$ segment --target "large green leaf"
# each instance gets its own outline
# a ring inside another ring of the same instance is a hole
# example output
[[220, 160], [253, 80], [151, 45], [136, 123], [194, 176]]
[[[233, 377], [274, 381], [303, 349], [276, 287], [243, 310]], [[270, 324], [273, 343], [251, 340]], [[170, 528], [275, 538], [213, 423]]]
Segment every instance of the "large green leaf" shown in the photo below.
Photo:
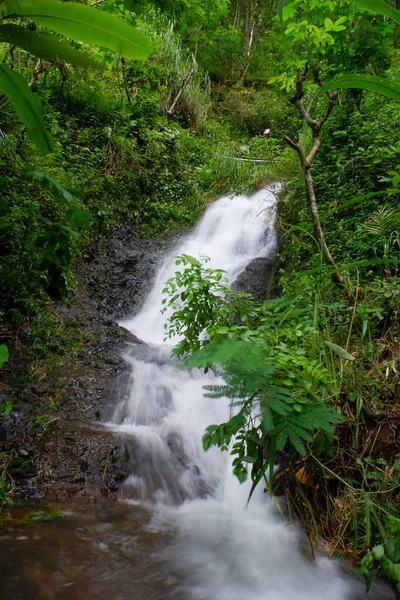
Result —
[[348, 0], [358, 6], [372, 12], [381, 14], [387, 17], [392, 19], [400, 24], [400, 11], [394, 8], [389, 5], [383, 0]]
[[0, 25], [0, 41], [6, 42], [19, 47], [40, 58], [55, 62], [62, 61], [80, 66], [87, 67], [106, 68], [105, 63], [98, 62], [84, 52], [72, 48], [69, 43], [60, 41], [55, 35], [50, 34], [39, 31], [33, 31], [25, 27], [13, 24]]
[[328, 82], [321, 87], [317, 95], [318, 96], [327, 91], [341, 88], [350, 89], [358, 88], [367, 90], [378, 93], [396, 100], [400, 102], [400, 85], [391, 82], [387, 79], [370, 75], [358, 74], [346, 74]]
[[106, 12], [81, 4], [51, 0], [46, 1], [20, 0], [6, 0], [0, 7], [3, 17], [15, 17], [20, 16], [28, 18], [54, 31], [72, 39], [89, 44], [94, 44], [106, 47], [128, 58], [144, 60], [148, 58], [152, 48], [150, 40], [143, 34], [124, 22]]
[[0, 347], [0, 368], [2, 368], [4, 364], [9, 358], [9, 354], [7, 346], [3, 344], [1, 344]]
[[52, 140], [50, 134], [46, 131], [40, 101], [33, 93], [23, 77], [4, 65], [0, 63], [0, 87], [3, 91], [14, 109], [25, 126], [29, 134], [36, 145], [42, 153], [46, 153], [52, 150], [53, 146]]

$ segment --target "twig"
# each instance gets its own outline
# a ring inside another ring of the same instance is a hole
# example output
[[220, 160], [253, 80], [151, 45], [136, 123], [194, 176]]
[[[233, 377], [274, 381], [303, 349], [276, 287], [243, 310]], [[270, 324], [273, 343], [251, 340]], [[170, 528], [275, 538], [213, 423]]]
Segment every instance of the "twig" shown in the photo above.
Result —
[[194, 66], [189, 69], [189, 70], [185, 75], [183, 79], [181, 87], [171, 106], [167, 112], [167, 114], [170, 118], [172, 116], [175, 110], [177, 104], [182, 94], [186, 88], [188, 84], [194, 73]]

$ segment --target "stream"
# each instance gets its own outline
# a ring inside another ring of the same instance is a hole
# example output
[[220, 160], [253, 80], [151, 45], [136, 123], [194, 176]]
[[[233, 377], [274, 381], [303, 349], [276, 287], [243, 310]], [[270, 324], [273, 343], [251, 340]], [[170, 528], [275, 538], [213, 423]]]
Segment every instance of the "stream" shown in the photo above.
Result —
[[201, 441], [205, 427], [229, 419], [228, 400], [203, 398], [203, 385], [220, 383], [218, 376], [195, 369], [183, 370], [170, 356], [173, 340], [164, 343], [166, 315], [160, 315], [165, 281], [176, 271], [175, 257], [179, 254], [210, 257], [209, 267], [225, 269], [231, 283], [253, 259], [270, 256], [276, 248], [274, 190], [263, 189], [250, 197], [241, 196], [221, 198], [210, 206], [193, 232], [168, 256], [160, 267], [153, 286], [140, 312], [131, 319], [121, 323], [146, 344], [127, 346], [124, 358], [132, 366], [130, 382], [123, 394], [118, 393], [114, 414], [103, 426], [112, 431], [122, 442], [130, 475], [123, 484], [120, 503], [88, 506], [65, 513], [62, 520], [6, 526], [0, 533], [0, 587], [2, 600], [40, 600], [44, 599], [79, 600], [364, 600], [388, 600], [395, 597], [383, 584], [375, 583], [370, 594], [366, 595], [363, 582], [348, 565], [327, 558], [322, 551], [316, 551], [316, 560], [312, 559], [305, 534], [296, 524], [286, 524], [275, 505], [260, 485], [246, 507], [250, 482], [240, 485], [232, 473], [229, 453], [213, 448], [204, 453]]

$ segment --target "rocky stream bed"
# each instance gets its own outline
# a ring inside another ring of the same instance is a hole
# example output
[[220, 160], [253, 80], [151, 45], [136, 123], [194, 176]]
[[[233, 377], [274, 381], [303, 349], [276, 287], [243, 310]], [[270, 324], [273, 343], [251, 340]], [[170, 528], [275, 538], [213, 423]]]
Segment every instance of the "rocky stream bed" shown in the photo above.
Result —
[[[49, 309], [61, 319], [72, 338], [79, 341], [79, 350], [53, 362], [40, 361], [32, 374], [35, 354], [26, 340], [30, 330], [25, 326], [16, 331], [12, 338], [4, 338], [9, 346], [13, 357], [7, 366], [0, 389], [0, 401], [12, 401], [13, 409], [9, 415], [0, 414], [0, 450], [14, 453], [10, 473], [15, 485], [14, 499], [44, 499], [50, 501], [67, 501], [78, 499], [80, 503], [92, 503], [101, 498], [116, 499], [121, 482], [128, 476], [126, 468], [130, 458], [126, 454], [122, 441], [100, 425], [125, 392], [131, 368], [122, 357], [122, 351], [127, 344], [143, 343], [130, 332], [117, 324], [117, 319], [131, 315], [139, 308], [153, 281], [156, 270], [167, 250], [174, 247], [182, 236], [167, 240], [143, 240], [127, 227], [123, 227], [116, 232], [115, 237], [100, 247], [93, 247], [85, 265], [79, 269], [76, 297], [71, 304], [55, 303]], [[276, 259], [270, 258], [256, 258], [237, 278], [234, 288], [251, 292], [258, 301], [270, 293], [276, 269]]]

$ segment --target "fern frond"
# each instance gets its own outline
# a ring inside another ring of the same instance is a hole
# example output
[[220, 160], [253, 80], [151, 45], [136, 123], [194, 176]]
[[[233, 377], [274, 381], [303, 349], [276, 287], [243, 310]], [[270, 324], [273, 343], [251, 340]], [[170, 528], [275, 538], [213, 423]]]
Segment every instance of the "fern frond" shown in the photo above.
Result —
[[231, 386], [227, 385], [206, 385], [202, 388], [207, 391], [204, 393], [204, 397], [211, 398], [223, 398], [221, 397], [233, 398], [235, 397], [235, 393]]
[[[294, 448], [300, 455], [304, 456], [307, 452], [305, 447], [300, 436], [296, 430], [294, 429], [292, 425], [289, 425], [287, 430], [289, 439], [292, 444]], [[306, 430], [302, 430], [303, 432]], [[303, 435], [303, 439], [305, 439]]]
[[331, 342], [325, 341], [325, 345], [329, 347], [331, 350], [342, 358], [346, 360], [353, 361], [356, 359], [343, 348]]
[[364, 225], [364, 230], [371, 235], [379, 235], [384, 236], [389, 235], [400, 228], [400, 212], [396, 208], [384, 206], [380, 208], [368, 218]]

